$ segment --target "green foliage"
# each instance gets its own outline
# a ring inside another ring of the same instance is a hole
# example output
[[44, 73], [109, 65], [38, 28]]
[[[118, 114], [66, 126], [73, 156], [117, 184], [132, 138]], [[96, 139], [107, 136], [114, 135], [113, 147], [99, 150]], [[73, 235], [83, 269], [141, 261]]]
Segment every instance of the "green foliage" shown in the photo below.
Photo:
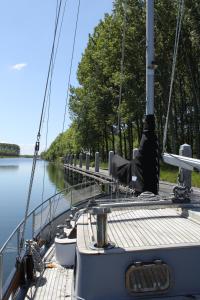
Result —
[[[142, 131], [145, 105], [145, 1], [139, 0], [127, 0], [127, 8], [125, 30], [125, 50], [123, 74], [121, 74], [122, 40], [124, 13], [124, 0], [115, 0], [113, 10], [110, 15], [106, 14], [103, 20], [101, 20], [89, 37], [87, 46], [77, 69], [78, 87], [71, 87], [71, 93], [69, 103], [69, 107], [72, 125], [66, 132], [58, 136], [44, 156], [46, 159], [53, 160], [63, 156], [67, 153], [76, 153], [89, 151], [93, 154], [99, 150], [102, 161], [106, 161], [109, 150], [117, 151], [126, 158], [131, 158], [133, 147], [139, 144]], [[200, 31], [199, 27], [200, 11], [200, 1], [186, 0], [184, 17], [182, 27], [172, 99], [172, 104], [168, 131], [167, 150], [176, 153], [180, 145], [186, 142], [192, 146], [194, 155], [200, 158], [200, 126], [199, 122], [200, 112], [200, 49], [199, 45]], [[155, 59], [158, 65], [155, 75], [155, 111], [157, 122], [157, 131], [160, 144], [162, 143], [169, 93], [177, 13], [177, 1], [165, 1], [157, 0], [155, 4]], [[119, 107], [119, 98], [120, 82], [122, 82], [122, 100]], [[118, 111], [120, 115], [120, 125], [118, 131]], [[167, 176], [167, 169], [164, 175]]]
[[78, 153], [80, 149], [80, 145], [79, 145], [76, 143], [78, 131], [77, 133], [77, 127], [74, 125], [72, 125], [67, 131], [62, 134], [61, 134], [55, 139], [46, 152], [42, 152], [41, 155], [42, 158], [47, 160], [52, 161], [58, 160], [66, 155], [66, 153]]
[[1, 143], [0, 144], [0, 156], [19, 156], [20, 154], [20, 148], [19, 146], [15, 144]]

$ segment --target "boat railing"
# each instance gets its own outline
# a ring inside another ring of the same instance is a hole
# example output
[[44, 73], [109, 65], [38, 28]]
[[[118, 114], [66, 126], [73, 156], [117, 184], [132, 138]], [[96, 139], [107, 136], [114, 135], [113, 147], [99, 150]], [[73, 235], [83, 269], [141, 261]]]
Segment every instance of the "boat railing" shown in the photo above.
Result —
[[[25, 236], [24, 240], [31, 239], [39, 235], [42, 230], [49, 224], [48, 232], [51, 236], [51, 224], [54, 220], [67, 211], [73, 206], [75, 206], [89, 198], [95, 197], [99, 195], [103, 192], [108, 194], [109, 187], [112, 186], [112, 183], [104, 184], [104, 186], [98, 184], [93, 181], [86, 181], [81, 183], [67, 188], [55, 194], [46, 200], [29, 213], [27, 220], [26, 227]], [[15, 229], [1, 248], [0, 251], [0, 299], [2, 299], [2, 296], [7, 289], [11, 282], [13, 275], [16, 270], [15, 263], [16, 265], [16, 259], [20, 254], [20, 244], [22, 231], [24, 224], [24, 220], [19, 223], [19, 224]]]

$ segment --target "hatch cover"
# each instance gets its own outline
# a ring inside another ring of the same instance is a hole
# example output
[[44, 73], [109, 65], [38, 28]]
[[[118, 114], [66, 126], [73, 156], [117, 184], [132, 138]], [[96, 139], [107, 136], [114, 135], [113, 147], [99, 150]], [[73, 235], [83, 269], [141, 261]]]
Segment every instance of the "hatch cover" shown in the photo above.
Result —
[[167, 291], [170, 287], [170, 270], [167, 264], [164, 263], [160, 260], [156, 260], [155, 262], [149, 263], [136, 262], [128, 268], [127, 272], [126, 273], [126, 287], [130, 293], [135, 293], [139, 294], [141, 293], [158, 292], [158, 293]]

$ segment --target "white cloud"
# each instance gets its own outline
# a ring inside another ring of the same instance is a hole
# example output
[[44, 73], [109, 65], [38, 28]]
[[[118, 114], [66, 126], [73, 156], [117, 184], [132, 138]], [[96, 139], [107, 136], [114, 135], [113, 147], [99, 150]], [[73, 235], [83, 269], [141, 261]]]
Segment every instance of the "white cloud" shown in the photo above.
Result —
[[13, 65], [12, 64], [11, 69], [14, 70], [20, 71], [27, 66], [27, 63], [19, 63], [17, 64]]

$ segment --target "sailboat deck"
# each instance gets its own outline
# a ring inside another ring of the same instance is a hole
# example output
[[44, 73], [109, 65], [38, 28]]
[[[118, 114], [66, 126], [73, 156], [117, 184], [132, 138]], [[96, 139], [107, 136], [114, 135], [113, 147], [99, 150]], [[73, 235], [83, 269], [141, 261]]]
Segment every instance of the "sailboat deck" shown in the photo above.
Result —
[[[35, 300], [47, 300], [58, 299], [62, 300], [67, 299], [71, 300], [71, 291], [73, 276], [73, 269], [63, 267], [55, 263], [55, 259], [53, 256], [52, 262], [50, 265], [52, 264], [52, 268], [47, 267], [41, 277], [38, 278], [35, 284], [30, 287], [25, 297], [26, 300], [34, 299]], [[54, 244], [53, 246], [53, 253], [54, 251]]]
[[[132, 210], [128, 209], [122, 210], [116, 210], [109, 214], [108, 221], [108, 235], [109, 241], [113, 242], [117, 246], [108, 252], [113, 252], [149, 249], [169, 247], [175, 247], [200, 245], [200, 224], [190, 218], [183, 217], [179, 211], [175, 209], [166, 208], [162, 209], [147, 210], [143, 209], [139, 210]], [[94, 253], [95, 251], [91, 249], [92, 240], [96, 240], [96, 223], [94, 219], [90, 222], [86, 213], [79, 221], [78, 230], [78, 247], [81, 252]], [[96, 250], [96, 252], [102, 251], [104, 250]]]

